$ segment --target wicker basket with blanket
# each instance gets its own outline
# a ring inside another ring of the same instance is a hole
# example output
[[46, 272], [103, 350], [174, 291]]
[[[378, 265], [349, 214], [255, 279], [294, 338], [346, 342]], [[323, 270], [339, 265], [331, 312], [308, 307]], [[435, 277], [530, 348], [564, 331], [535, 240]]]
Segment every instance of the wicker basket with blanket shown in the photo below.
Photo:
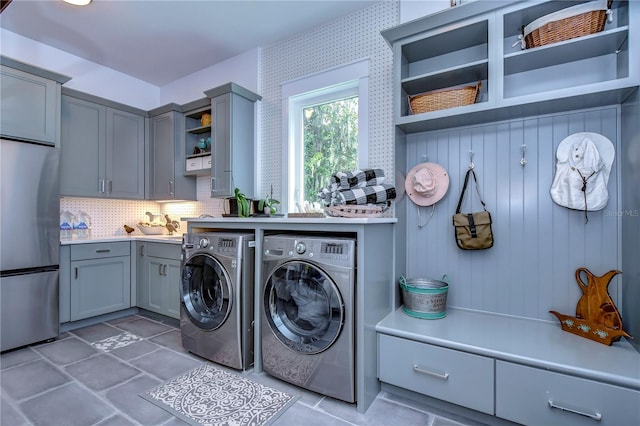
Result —
[[384, 182], [385, 178], [383, 169], [363, 169], [349, 172], [336, 172], [331, 177], [329, 186], [318, 191], [317, 197], [325, 207], [325, 212], [328, 216], [341, 217], [378, 217], [389, 207], [391, 202], [396, 196], [395, 186]]
[[612, 17], [610, 8], [611, 0], [597, 0], [566, 8], [541, 17], [533, 21], [524, 27], [522, 37], [522, 48], [530, 48], [542, 46], [592, 34], [603, 31], [607, 18], [611, 23]]

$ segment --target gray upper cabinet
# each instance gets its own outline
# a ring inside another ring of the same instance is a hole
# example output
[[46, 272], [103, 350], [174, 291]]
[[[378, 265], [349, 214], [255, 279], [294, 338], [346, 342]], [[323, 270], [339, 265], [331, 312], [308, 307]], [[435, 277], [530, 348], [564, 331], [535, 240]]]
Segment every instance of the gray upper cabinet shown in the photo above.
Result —
[[0, 103], [0, 134], [4, 137], [16, 139], [46, 142], [54, 145], [58, 143], [60, 135], [60, 110], [61, 84], [67, 82], [70, 78], [55, 73], [37, 68], [0, 55], [0, 92], [2, 97]]
[[148, 184], [147, 199], [156, 200], [196, 200], [196, 181], [194, 176], [184, 176], [184, 158], [182, 120], [182, 116], [177, 105], [172, 104], [150, 111], [150, 130], [148, 160]]
[[[612, 3], [611, 22], [607, 21], [602, 32], [523, 50], [518, 42], [522, 27], [537, 19], [570, 6], [566, 1], [516, 1], [512, 2], [472, 2], [383, 31], [382, 35], [391, 44], [394, 55], [394, 79], [397, 89], [394, 94], [395, 125], [406, 133], [411, 133], [527, 116], [534, 114], [554, 113], [578, 107], [594, 107], [620, 103], [636, 89], [640, 80], [640, 64], [631, 58], [640, 48], [640, 35], [634, 30], [640, 17], [640, 3], [635, 1], [617, 1]], [[473, 84], [482, 81], [482, 89], [475, 104], [460, 106], [411, 115], [407, 97], [433, 90], [451, 88], [459, 85]]]
[[62, 99], [62, 127], [60, 171], [61, 195], [84, 197], [131, 199], [144, 199], [144, 171], [145, 125], [146, 119], [144, 112], [131, 109], [115, 108], [112, 103], [97, 103], [93, 97], [69, 90], [65, 90]]
[[236, 186], [243, 192], [251, 197], [254, 193], [255, 153], [255, 102], [261, 99], [260, 96], [234, 83], [230, 83], [205, 92], [211, 100], [211, 113], [212, 117], [211, 130], [211, 197], [226, 197], [232, 195]]

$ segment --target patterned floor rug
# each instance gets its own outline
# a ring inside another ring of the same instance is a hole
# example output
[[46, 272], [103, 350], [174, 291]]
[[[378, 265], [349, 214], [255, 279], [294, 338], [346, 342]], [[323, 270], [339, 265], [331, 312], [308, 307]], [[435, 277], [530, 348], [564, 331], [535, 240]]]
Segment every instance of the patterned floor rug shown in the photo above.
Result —
[[217, 368], [209, 364], [205, 364], [171, 380], [140, 396], [188, 423], [197, 426], [217, 425], [240, 426], [249, 425], [269, 425], [295, 401], [297, 397], [255, 382], [240, 375]]

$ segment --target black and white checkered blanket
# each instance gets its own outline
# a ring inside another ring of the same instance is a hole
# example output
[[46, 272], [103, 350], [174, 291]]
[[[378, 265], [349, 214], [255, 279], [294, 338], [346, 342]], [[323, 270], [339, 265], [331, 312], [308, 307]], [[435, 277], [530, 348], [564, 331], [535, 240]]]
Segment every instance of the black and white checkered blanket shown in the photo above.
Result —
[[349, 172], [336, 172], [331, 177], [329, 188], [331, 191], [365, 187], [370, 186], [383, 185], [385, 177], [383, 169], [363, 169]]
[[393, 185], [384, 183], [385, 176], [383, 169], [364, 169], [348, 172], [336, 172], [331, 177], [329, 188], [322, 188], [316, 197], [326, 206], [333, 206], [349, 204], [354, 205], [381, 204], [387, 204], [396, 197], [396, 191]]
[[331, 191], [324, 187], [318, 195], [318, 198], [326, 205], [334, 206], [335, 205], [354, 204], [361, 205], [385, 203], [396, 198], [396, 191], [394, 186], [389, 184], [381, 184], [383, 185], [368, 186], [343, 190]]

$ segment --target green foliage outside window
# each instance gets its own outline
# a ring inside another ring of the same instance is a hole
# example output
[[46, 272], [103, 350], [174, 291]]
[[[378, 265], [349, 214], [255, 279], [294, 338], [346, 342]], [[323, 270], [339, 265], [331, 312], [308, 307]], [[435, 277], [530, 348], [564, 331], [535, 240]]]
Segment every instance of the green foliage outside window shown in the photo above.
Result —
[[338, 171], [351, 171], [357, 169], [358, 163], [358, 97], [354, 97], [333, 102], [304, 108], [303, 115], [304, 147], [304, 200], [310, 202], [317, 201], [316, 195], [319, 190], [329, 185], [331, 175]]

